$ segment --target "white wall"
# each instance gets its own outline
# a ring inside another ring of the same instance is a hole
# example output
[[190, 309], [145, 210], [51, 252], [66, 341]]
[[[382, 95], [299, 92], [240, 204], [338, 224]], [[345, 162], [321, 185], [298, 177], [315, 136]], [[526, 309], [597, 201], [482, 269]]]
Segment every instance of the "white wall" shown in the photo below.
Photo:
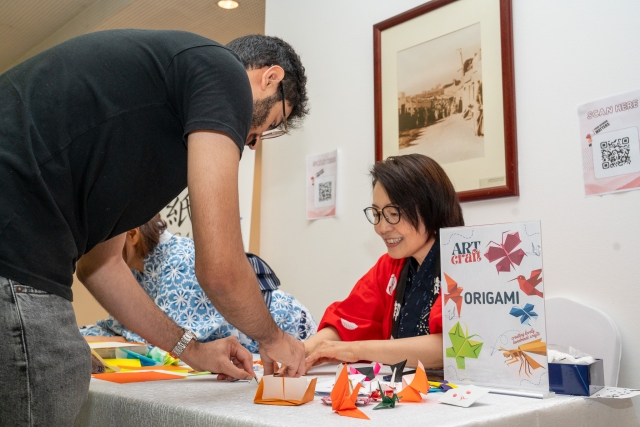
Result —
[[[636, 366], [640, 352], [640, 261], [640, 191], [588, 198], [584, 198], [576, 105], [615, 93], [640, 88], [640, 26], [636, 23], [640, 12], [640, 2], [629, 0], [606, 2], [599, 0], [513, 0], [520, 197], [463, 204], [466, 225], [538, 219], [542, 220], [545, 275], [545, 289], [548, 296], [566, 296], [601, 309], [613, 317], [622, 333], [623, 351], [620, 386], [640, 387], [640, 370]], [[373, 24], [421, 4], [424, 0], [325, 0], [321, 1], [267, 0], [266, 34], [280, 36], [292, 44], [301, 56], [309, 77], [308, 87], [312, 110], [302, 129], [290, 136], [268, 142], [264, 145], [261, 252], [283, 281], [283, 289], [296, 295], [319, 319], [327, 305], [346, 296], [358, 278], [368, 270], [386, 249], [361, 212], [371, 201], [370, 181], [367, 172], [374, 159], [373, 79]], [[341, 149], [338, 217], [314, 222], [305, 220], [305, 155]]]

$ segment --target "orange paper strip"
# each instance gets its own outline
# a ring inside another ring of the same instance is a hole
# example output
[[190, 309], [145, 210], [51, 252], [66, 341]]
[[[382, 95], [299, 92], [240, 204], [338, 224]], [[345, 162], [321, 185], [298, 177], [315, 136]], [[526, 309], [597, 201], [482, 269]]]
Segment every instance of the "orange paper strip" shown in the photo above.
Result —
[[113, 373], [97, 374], [92, 374], [93, 377], [98, 379], [122, 384], [128, 383], [166, 380], [183, 379], [184, 376], [169, 374], [158, 372], [151, 372], [143, 371], [141, 372]]

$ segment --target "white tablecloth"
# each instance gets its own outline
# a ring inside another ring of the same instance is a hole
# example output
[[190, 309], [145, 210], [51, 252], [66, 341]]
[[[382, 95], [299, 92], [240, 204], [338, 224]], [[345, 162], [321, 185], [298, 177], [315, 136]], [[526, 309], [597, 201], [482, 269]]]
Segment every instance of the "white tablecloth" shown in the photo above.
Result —
[[[373, 410], [375, 403], [360, 408], [370, 417], [370, 421], [339, 416], [317, 398], [313, 401], [298, 407], [260, 405], [252, 403], [257, 385], [244, 382], [230, 383], [216, 380], [213, 375], [178, 380], [123, 384], [119, 384], [92, 379], [89, 397], [76, 422], [76, 426], [116, 426], [120, 427], [165, 426], [175, 427], [190, 426], [336, 426], [395, 426], [410, 427], [427, 424], [439, 427], [458, 426], [526, 427], [535, 426], [607, 426], [639, 426], [631, 400], [599, 400], [567, 396], [539, 399], [489, 394], [469, 408], [458, 408], [437, 402], [438, 393], [429, 394], [422, 403], [401, 403], [394, 409]], [[323, 375], [318, 379], [328, 379], [332, 377]]]

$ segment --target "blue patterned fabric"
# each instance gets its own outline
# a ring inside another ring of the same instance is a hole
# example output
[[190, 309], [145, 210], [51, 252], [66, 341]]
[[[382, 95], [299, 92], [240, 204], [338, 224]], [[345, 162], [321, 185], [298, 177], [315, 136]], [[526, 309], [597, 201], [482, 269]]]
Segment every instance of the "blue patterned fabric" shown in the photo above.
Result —
[[[166, 230], [159, 245], [144, 259], [144, 273], [132, 270], [135, 277], [144, 290], [163, 311], [180, 326], [192, 330], [197, 336], [199, 341], [206, 342], [230, 336], [236, 336], [241, 344], [253, 353], [259, 352], [257, 343], [228, 323], [215, 308], [197, 282], [194, 268], [195, 262], [194, 243], [192, 239], [171, 235]], [[264, 299], [276, 324], [287, 333], [300, 340], [305, 340], [316, 332], [317, 324], [308, 309], [288, 293], [278, 290], [280, 282], [268, 265], [258, 257], [252, 254], [247, 254], [248, 259], [256, 273]], [[80, 333], [89, 336], [123, 336], [127, 341], [147, 342], [141, 337], [127, 329], [111, 316], [107, 319], [98, 321], [95, 325], [80, 327]]]

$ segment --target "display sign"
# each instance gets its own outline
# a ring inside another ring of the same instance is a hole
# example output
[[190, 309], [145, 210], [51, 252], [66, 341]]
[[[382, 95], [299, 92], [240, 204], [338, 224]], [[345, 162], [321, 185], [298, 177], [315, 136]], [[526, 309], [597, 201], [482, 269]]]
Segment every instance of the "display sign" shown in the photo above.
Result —
[[454, 383], [469, 384], [542, 397], [549, 393], [549, 382], [546, 344], [545, 307], [540, 228], [540, 222], [523, 222], [480, 226], [441, 229], [440, 238], [443, 303], [444, 378]]
[[580, 122], [580, 140], [583, 157], [583, 168], [585, 191], [586, 196], [632, 190], [640, 188], [640, 141], [639, 137], [640, 119], [640, 90], [633, 91], [604, 98], [581, 105], [578, 109], [578, 114]]

